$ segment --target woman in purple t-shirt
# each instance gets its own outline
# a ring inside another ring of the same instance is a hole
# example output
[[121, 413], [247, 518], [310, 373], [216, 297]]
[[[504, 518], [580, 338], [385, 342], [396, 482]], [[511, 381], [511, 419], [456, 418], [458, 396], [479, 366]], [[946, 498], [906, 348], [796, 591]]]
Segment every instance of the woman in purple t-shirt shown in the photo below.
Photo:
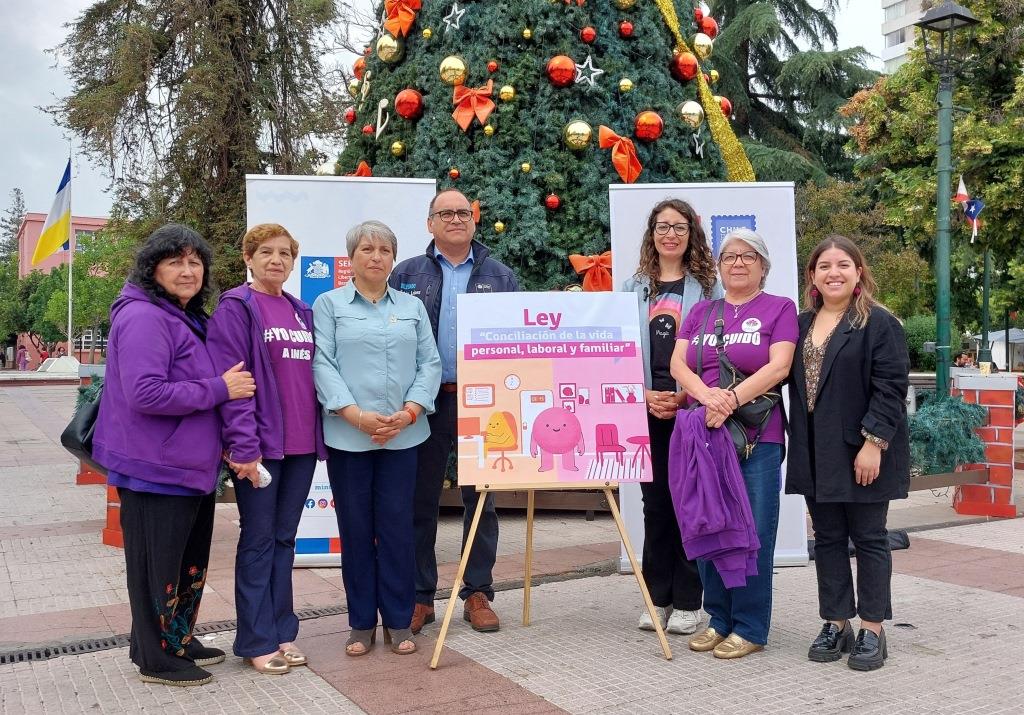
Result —
[[[788, 376], [799, 334], [795, 304], [790, 299], [765, 293], [763, 287], [771, 265], [764, 239], [749, 229], [736, 229], [726, 235], [720, 248], [719, 269], [725, 292], [724, 301], [704, 301], [694, 306], [681, 327], [671, 363], [671, 373], [691, 397], [706, 407], [708, 427], [720, 428], [737, 407], [776, 387]], [[717, 658], [738, 658], [762, 649], [766, 643], [771, 619], [773, 557], [779, 510], [780, 471], [784, 442], [784, 428], [780, 405], [776, 407], [758, 436], [753, 429], [749, 436], [757, 439], [755, 448], [740, 464], [760, 544], [757, 560], [757, 576], [747, 577], [746, 586], [727, 590], [712, 561], [697, 561], [704, 587], [704, 608], [709, 615], [709, 628], [690, 639], [689, 646], [694, 651], [713, 651]], [[725, 352], [732, 364], [749, 377], [731, 390], [720, 388], [714, 324], [720, 312], [724, 323], [723, 338]], [[696, 374], [700, 349], [703, 353], [701, 375]], [[704, 326], [704, 345], [699, 345]]]
[[[309, 492], [317, 460], [326, 458], [322, 439], [321, 418], [312, 377], [313, 339], [312, 312], [307, 305], [282, 289], [292, 270], [299, 245], [284, 227], [276, 224], [260, 224], [250, 229], [243, 238], [243, 256], [253, 280], [224, 293], [211, 319], [207, 344], [215, 365], [243, 363], [253, 374], [258, 390], [255, 399], [234, 402], [222, 408], [224, 450], [230, 466], [238, 473], [235, 485], [241, 527], [235, 566], [235, 596], [238, 626], [233, 648], [235, 654], [248, 660], [259, 673], [279, 674], [306, 663], [306, 657], [294, 644], [300, 624], [293, 610], [292, 573], [297, 527]], [[257, 467], [261, 463], [273, 479], [261, 488]]]

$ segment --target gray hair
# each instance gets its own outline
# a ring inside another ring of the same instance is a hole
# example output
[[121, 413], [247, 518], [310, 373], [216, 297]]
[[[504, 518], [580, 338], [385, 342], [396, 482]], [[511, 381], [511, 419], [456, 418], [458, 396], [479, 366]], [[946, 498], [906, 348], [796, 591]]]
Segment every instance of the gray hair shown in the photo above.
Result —
[[725, 250], [727, 245], [734, 240], [738, 240], [746, 242], [761, 258], [764, 270], [761, 282], [761, 287], [763, 288], [771, 267], [768, 249], [764, 239], [757, 233], [751, 229], [743, 228], [735, 228], [728, 232], [722, 242], [719, 249], [719, 257]]
[[385, 241], [390, 244], [393, 254], [397, 256], [397, 238], [391, 229], [381, 221], [369, 220], [361, 223], [351, 228], [346, 235], [346, 245], [347, 255], [351, 257], [357, 248], [362, 239], [367, 239], [371, 241]]

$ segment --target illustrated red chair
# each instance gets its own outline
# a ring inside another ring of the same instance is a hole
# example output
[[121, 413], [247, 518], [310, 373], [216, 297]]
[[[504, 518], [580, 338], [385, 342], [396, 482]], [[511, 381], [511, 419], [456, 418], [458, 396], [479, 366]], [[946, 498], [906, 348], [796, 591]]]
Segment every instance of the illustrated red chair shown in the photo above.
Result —
[[598, 458], [598, 462], [603, 465], [604, 453], [614, 453], [616, 460], [619, 464], [623, 464], [623, 455], [627, 449], [619, 443], [617, 425], [608, 423], [596, 424], [595, 436], [596, 440], [596, 446], [595, 450]]

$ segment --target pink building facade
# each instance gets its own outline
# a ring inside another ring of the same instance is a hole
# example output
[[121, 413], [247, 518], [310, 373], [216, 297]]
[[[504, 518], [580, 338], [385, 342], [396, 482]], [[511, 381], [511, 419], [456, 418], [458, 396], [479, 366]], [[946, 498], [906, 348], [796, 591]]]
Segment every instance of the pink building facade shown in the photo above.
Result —
[[[68, 263], [68, 252], [60, 249], [35, 266], [31, 266], [31, 259], [43, 229], [47, 214], [30, 212], [26, 213], [18, 232], [19, 278], [23, 278], [34, 270], [48, 273], [56, 267]], [[94, 233], [105, 227], [108, 222], [108, 218], [72, 216], [72, 227], [71, 250], [77, 250], [77, 239]], [[39, 351], [27, 335], [18, 335], [18, 343], [26, 346], [28, 350], [29, 364], [30, 371], [36, 369], [40, 363]], [[80, 355], [77, 350], [75, 354], [81, 362], [89, 361], [89, 350]], [[56, 356], [56, 348], [61, 345], [67, 350], [67, 343], [56, 343], [52, 356]]]

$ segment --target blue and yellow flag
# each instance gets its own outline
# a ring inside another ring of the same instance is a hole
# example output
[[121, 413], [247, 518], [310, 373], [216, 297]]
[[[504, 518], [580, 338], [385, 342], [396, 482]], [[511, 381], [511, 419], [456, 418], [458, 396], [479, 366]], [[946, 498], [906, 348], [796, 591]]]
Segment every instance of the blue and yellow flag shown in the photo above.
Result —
[[53, 204], [44, 224], [43, 229], [34, 251], [31, 262], [33, 266], [44, 260], [68, 242], [71, 223], [71, 162], [70, 157], [55, 196]]

